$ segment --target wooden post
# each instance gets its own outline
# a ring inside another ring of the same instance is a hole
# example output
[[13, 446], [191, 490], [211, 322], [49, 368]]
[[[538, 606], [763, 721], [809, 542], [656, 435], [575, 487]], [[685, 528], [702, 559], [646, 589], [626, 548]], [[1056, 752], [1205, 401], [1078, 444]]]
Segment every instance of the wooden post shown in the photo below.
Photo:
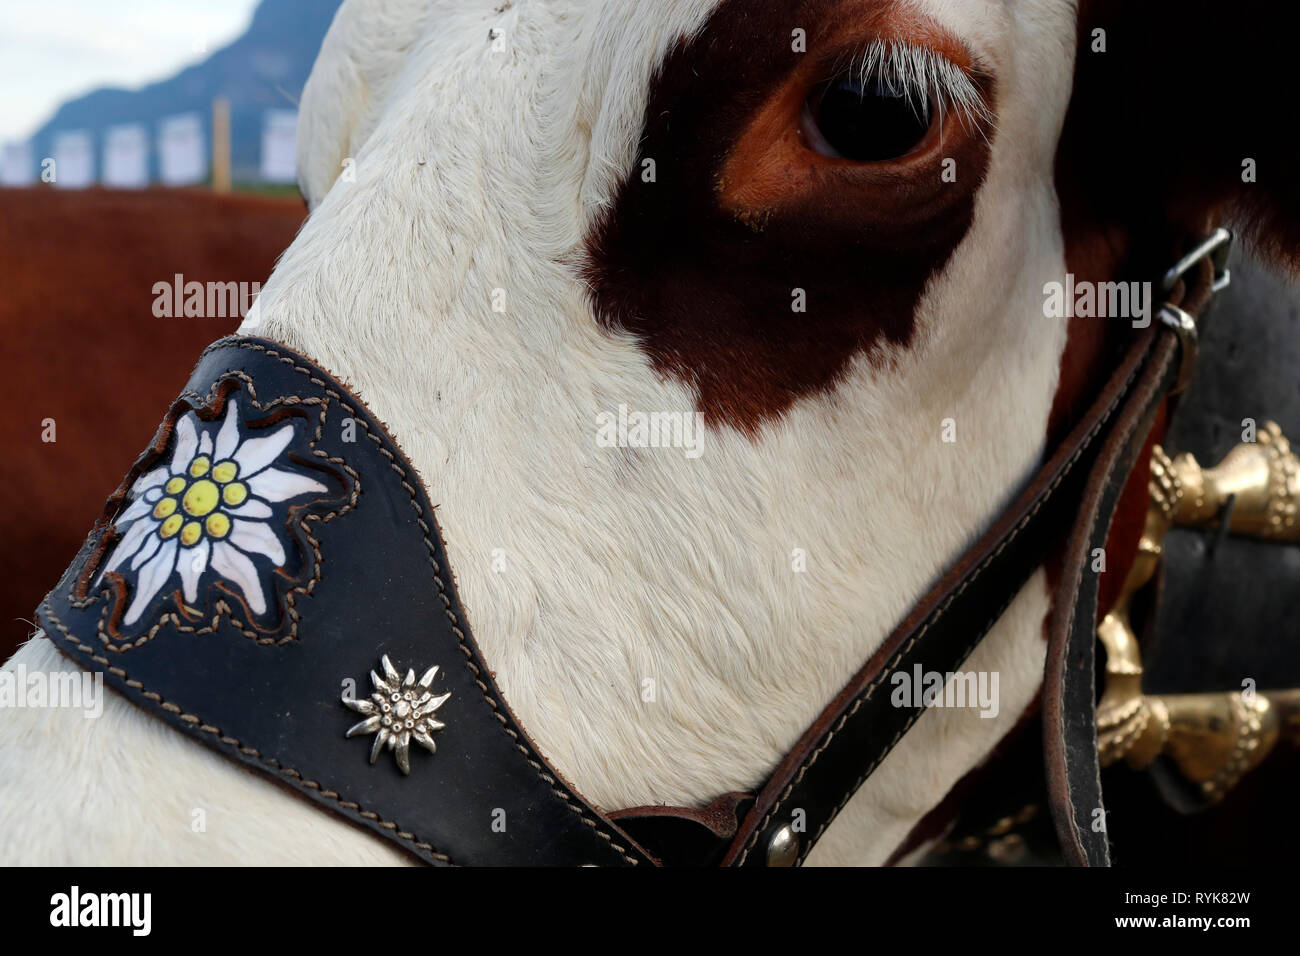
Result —
[[231, 129], [229, 100], [219, 96], [212, 101], [212, 189], [218, 193], [228, 193], [231, 189]]

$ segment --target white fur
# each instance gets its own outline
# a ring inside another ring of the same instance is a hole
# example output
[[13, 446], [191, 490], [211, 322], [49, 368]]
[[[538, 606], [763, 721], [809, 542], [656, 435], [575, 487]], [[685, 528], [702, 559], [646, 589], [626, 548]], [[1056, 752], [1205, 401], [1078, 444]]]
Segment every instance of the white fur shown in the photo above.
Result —
[[[999, 510], [1040, 458], [1065, 327], [1042, 318], [1042, 283], [1065, 272], [1051, 168], [1073, 68], [1072, 5], [1051, 0], [919, 0], [915, 4], [969, 44], [996, 75], [998, 130], [972, 230], [920, 303], [917, 341], [882, 364], [859, 360], [832, 395], [802, 401], [755, 439], [711, 431], [698, 460], [675, 449], [597, 448], [596, 413], [618, 408], [691, 412], [692, 391], [656, 375], [632, 339], [600, 331], [570, 261], [634, 156], [650, 77], [671, 42], [703, 24], [716, 0], [538, 2], [519, 0], [499, 15], [496, 0], [349, 0], [339, 13], [303, 99], [301, 180], [315, 210], [261, 295], [256, 332], [296, 347], [351, 383], [401, 442], [428, 486], [475, 635], [515, 712], [562, 774], [604, 809], [656, 802], [695, 804], [727, 790], [753, 788], [933, 580]], [[61, 710], [6, 714], [0, 738], [0, 858], [7, 861], [224, 862], [380, 862], [398, 859], [396, 851], [232, 765], [113, 697], [99, 722]], [[879, 863], [1018, 718], [1041, 680], [1046, 591], [1037, 575], [968, 664], [1001, 673], [1000, 715], [992, 721], [961, 710], [928, 712], [845, 810], [811, 862]], [[43, 638], [18, 653], [29, 670], [59, 665]], [[207, 835], [188, 833], [190, 809], [211, 807]], [[506, 53], [491, 52], [488, 28], [504, 30]], [[957, 443], [941, 442], [943, 419], [956, 419]], [[506, 290], [507, 312], [491, 311], [493, 289]], [[804, 549], [807, 572], [792, 571], [792, 550]], [[346, 161], [356, 181], [335, 181]]]

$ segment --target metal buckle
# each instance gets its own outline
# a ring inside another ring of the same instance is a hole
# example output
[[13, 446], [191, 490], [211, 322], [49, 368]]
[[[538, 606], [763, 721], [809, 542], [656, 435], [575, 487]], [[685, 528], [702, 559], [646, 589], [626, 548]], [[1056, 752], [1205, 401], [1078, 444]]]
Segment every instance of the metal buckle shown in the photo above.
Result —
[[1168, 394], [1175, 395], [1183, 391], [1189, 384], [1193, 375], [1198, 352], [1198, 334], [1195, 320], [1190, 314], [1178, 307], [1166, 302], [1160, 307], [1159, 320], [1177, 333], [1179, 337], [1181, 357], [1178, 380]]
[[[1207, 258], [1212, 262], [1214, 272], [1210, 292], [1216, 294], [1229, 286], [1232, 278], [1227, 263], [1234, 236], [1230, 230], [1219, 227], [1168, 270], [1162, 281], [1162, 288], [1165, 294], [1171, 293], [1185, 275]], [[1186, 389], [1193, 375], [1198, 351], [1198, 331], [1195, 319], [1184, 310], [1166, 301], [1161, 305], [1158, 317], [1160, 321], [1179, 335], [1181, 358], [1178, 380], [1169, 394], [1175, 395]]]
[[1205, 258], [1210, 258], [1214, 266], [1214, 277], [1211, 288], [1214, 293], [1220, 292], [1230, 284], [1231, 274], [1227, 267], [1227, 261], [1234, 237], [1231, 231], [1220, 226], [1165, 273], [1162, 283], [1162, 289], [1167, 294], [1173, 291], [1180, 279]]

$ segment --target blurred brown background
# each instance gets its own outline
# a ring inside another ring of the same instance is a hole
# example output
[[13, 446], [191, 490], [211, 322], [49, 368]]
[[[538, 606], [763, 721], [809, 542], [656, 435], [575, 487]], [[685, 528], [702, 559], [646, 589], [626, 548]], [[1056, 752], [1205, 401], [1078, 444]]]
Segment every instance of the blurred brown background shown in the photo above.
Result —
[[[237, 329], [239, 318], [156, 318], [153, 313], [155, 282], [171, 282], [176, 273], [201, 282], [264, 282], [306, 215], [301, 200], [183, 189], [153, 189], [137, 191], [31, 189], [0, 189], [0, 328], [6, 360], [0, 394], [0, 662], [31, 635], [34, 609], [74, 556], [110, 495], [150, 439], [206, 344]], [[43, 441], [46, 419], [53, 419], [56, 441]]]

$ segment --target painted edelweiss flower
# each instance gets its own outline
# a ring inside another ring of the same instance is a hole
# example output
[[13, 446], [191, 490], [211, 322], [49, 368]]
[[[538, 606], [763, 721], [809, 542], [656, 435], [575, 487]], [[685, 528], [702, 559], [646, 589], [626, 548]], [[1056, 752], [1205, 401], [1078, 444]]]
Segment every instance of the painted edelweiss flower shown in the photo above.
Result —
[[305, 475], [272, 466], [293, 438], [294, 426], [290, 423], [262, 437], [241, 437], [237, 402], [231, 397], [221, 424], [201, 422], [191, 411], [177, 421], [171, 463], [142, 475], [130, 489], [131, 503], [117, 519], [116, 528], [124, 533], [95, 583], [114, 570], [133, 583], [133, 595], [122, 621], [127, 627], [137, 622], [150, 602], [178, 572], [186, 602], [198, 602], [198, 586], [208, 571], [238, 587], [251, 611], [259, 616], [267, 611], [267, 601], [255, 557], [268, 558], [274, 568], [285, 563], [285, 547], [269, 521], [274, 511], [269, 505], [327, 489], [323, 484]]
[[395, 752], [396, 762], [404, 775], [410, 772], [409, 744], [413, 739], [432, 754], [437, 750], [431, 735], [433, 731], [442, 729], [446, 726], [431, 715], [451, 697], [450, 693], [435, 696], [428, 690], [438, 670], [436, 666], [429, 668], [417, 682], [413, 668], [408, 671], [404, 679], [385, 654], [381, 660], [385, 676], [381, 678], [373, 669], [370, 676], [375, 689], [368, 700], [354, 699], [343, 695], [343, 704], [367, 717], [347, 730], [346, 737], [369, 733], [376, 733], [369, 761], [373, 765], [385, 746]]

